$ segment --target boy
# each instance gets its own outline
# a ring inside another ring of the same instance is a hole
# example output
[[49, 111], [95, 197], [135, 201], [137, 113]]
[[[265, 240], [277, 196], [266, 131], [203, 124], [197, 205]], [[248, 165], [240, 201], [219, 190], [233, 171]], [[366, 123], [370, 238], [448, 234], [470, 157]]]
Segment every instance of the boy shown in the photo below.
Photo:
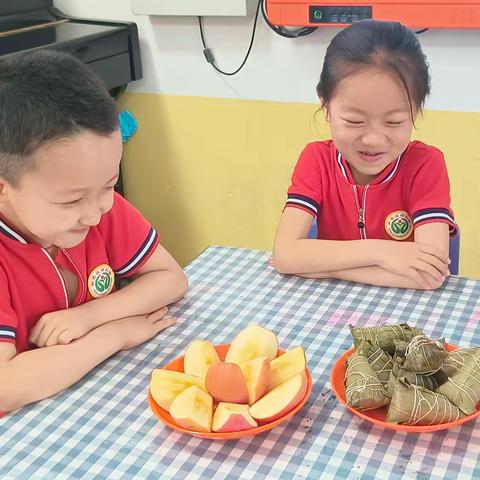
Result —
[[[157, 234], [135, 208], [113, 191], [118, 178], [122, 147], [116, 105], [99, 79], [84, 64], [68, 55], [52, 52], [34, 52], [0, 60], [0, 270], [0, 412], [14, 409], [50, 396], [73, 384], [98, 364], [119, 350], [131, 348], [151, 338], [175, 322], [167, 315], [167, 305], [180, 299], [186, 293], [187, 281], [181, 268], [159, 243]], [[135, 279], [122, 290], [113, 291], [115, 277]]]

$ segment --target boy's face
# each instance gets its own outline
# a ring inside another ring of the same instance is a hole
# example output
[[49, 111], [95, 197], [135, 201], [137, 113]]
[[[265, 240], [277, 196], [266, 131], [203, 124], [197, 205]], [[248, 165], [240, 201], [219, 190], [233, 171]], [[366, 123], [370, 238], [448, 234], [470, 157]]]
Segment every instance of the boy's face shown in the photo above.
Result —
[[334, 143], [349, 164], [356, 183], [367, 184], [381, 172], [405, 150], [410, 140], [412, 131], [412, 120], [408, 98], [405, 90], [398, 80], [386, 72], [369, 69], [349, 76], [339, 83], [333, 97], [326, 108]]
[[70, 248], [81, 243], [87, 235], [89, 228], [98, 224], [102, 215], [109, 211], [113, 204], [114, 186], [118, 178], [122, 147], [121, 136], [119, 130], [107, 137], [101, 136], [89, 131], [84, 131], [76, 136], [59, 140], [38, 148], [34, 153], [36, 163], [34, 167], [23, 174], [17, 187], [13, 187], [7, 182], [0, 178], [0, 211], [8, 221], [35, 242], [44, 247], [52, 245], [66, 248]]

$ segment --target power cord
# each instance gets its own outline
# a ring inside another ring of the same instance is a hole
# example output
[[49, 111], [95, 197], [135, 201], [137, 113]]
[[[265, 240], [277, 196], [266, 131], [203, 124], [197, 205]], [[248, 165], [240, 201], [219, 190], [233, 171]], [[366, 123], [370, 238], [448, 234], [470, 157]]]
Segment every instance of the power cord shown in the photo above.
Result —
[[231, 72], [227, 72], [218, 67], [216, 64], [215, 58], [212, 51], [206, 44], [202, 17], [198, 15], [198, 20], [201, 39], [203, 47], [203, 52], [206, 59], [216, 71], [223, 75], [232, 76], [236, 74], [244, 67], [252, 49], [255, 37], [257, 23], [260, 10], [267, 25], [276, 33], [286, 38], [296, 38], [308, 35], [309, 34], [316, 30], [316, 27], [304, 27], [292, 30], [285, 28], [287, 27], [273, 25], [268, 19], [265, 4], [266, 0], [259, 0], [256, 9], [251, 38], [248, 49], [243, 61], [238, 68]]
[[238, 68], [231, 72], [226, 72], [221, 69], [216, 65], [215, 60], [213, 53], [210, 48], [207, 47], [204, 34], [203, 24], [203, 20], [201, 16], [198, 16], [198, 20], [201, 38], [204, 50], [203, 51], [205, 57], [208, 63], [210, 63], [215, 70], [223, 75], [232, 76], [238, 73], [244, 66], [249, 56], [253, 46], [255, 35], [257, 22], [262, 1], [263, 0], [259, 0], [257, 5], [256, 12], [254, 20], [252, 33], [250, 43], [246, 54], [243, 61]]
[[266, 0], [260, 0], [261, 8], [263, 17], [266, 23], [274, 32], [283, 37], [288, 38], [296, 38], [305, 36], [310, 34], [314, 32], [318, 27], [302, 27], [295, 29], [290, 29], [283, 26], [277, 26], [271, 23], [268, 18], [266, 11]]

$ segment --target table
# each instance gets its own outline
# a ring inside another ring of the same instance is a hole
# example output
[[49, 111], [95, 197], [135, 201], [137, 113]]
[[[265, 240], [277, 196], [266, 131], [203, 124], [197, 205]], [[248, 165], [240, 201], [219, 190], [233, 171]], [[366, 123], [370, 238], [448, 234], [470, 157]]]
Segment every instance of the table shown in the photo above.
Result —
[[[407, 322], [421, 327], [432, 337], [444, 336], [449, 342], [463, 346], [480, 345], [480, 281], [451, 277], [441, 290], [433, 292], [380, 288], [333, 280], [316, 281], [278, 275], [268, 264], [269, 253], [243, 249], [210, 247], [186, 269], [191, 287], [189, 295], [172, 309], [179, 323], [149, 342], [128, 352], [119, 353], [103, 363], [77, 384], [52, 398], [24, 408], [0, 420], [0, 479], [144, 479], [298, 479], [403, 479], [480, 478], [480, 421], [474, 421], [451, 430], [419, 435], [394, 432], [376, 427], [355, 417], [338, 402], [330, 389], [329, 374], [335, 359], [351, 346], [348, 324], [371, 325], [386, 321]], [[190, 340], [204, 337], [215, 343], [228, 343], [243, 326], [252, 322], [261, 324], [277, 332], [282, 348], [302, 345], [305, 349], [314, 384], [311, 397], [303, 409], [289, 421], [260, 436], [225, 442], [204, 440], [178, 433], [158, 422], [147, 405], [147, 393], [151, 371], [183, 353]]]

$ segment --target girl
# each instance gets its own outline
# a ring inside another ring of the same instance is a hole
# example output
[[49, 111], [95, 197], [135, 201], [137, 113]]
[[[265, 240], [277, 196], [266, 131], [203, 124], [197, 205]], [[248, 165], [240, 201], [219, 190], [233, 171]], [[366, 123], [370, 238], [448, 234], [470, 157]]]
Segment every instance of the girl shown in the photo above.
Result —
[[[327, 121], [330, 125], [332, 140], [310, 143], [303, 151], [294, 170], [285, 208], [278, 227], [274, 245], [273, 262], [278, 272], [313, 278], [332, 277], [376, 285], [426, 289], [439, 288], [449, 273], [449, 236], [455, 233], [456, 227], [450, 205], [449, 182], [443, 155], [438, 149], [417, 141], [410, 142], [412, 127], [430, 91], [428, 64], [415, 34], [398, 23], [366, 21], [354, 24], [337, 34], [328, 47], [317, 91]], [[308, 239], [313, 219], [318, 223], [317, 240]]]

